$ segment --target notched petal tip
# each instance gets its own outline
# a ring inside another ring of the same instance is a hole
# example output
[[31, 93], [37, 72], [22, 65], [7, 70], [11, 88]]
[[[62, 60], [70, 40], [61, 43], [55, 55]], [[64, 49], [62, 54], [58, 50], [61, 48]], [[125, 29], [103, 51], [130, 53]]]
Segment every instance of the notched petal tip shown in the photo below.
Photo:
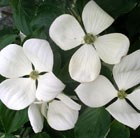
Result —
[[86, 45], [81, 46], [73, 55], [70, 61], [69, 66], [69, 71], [71, 78], [79, 82], [89, 82], [95, 80], [98, 76], [100, 72], [101, 66], [100, 60], [93, 46], [92, 45], [88, 45], [84, 44]]
[[116, 64], [120, 62], [123, 56], [125, 56], [127, 53], [128, 52], [130, 43], [128, 38], [124, 35], [119, 33], [110, 33], [112, 34], [108, 34], [101, 36], [99, 36], [96, 40], [94, 44], [97, 51], [101, 59], [105, 62], [109, 64]]
[[55, 19], [54, 21], [51, 25], [49, 30], [49, 34], [51, 38], [61, 49], [65, 50], [69, 50], [80, 45], [81, 43], [82, 45], [83, 38], [85, 34], [83, 30], [77, 20], [72, 16], [68, 14], [64, 14], [60, 16]]
[[99, 7], [95, 1], [92, 0], [88, 2], [85, 6], [83, 10], [82, 17], [83, 22], [86, 30], [88, 34], [89, 33], [92, 33], [93, 35], [97, 35], [103, 31], [111, 25], [114, 21], [114, 19], [101, 8]]
[[49, 104], [48, 112], [47, 116], [49, 125], [54, 129], [57, 130], [61, 131], [68, 130], [74, 128], [75, 124], [77, 121], [79, 112], [76, 110], [74, 110], [70, 108], [65, 104], [63, 102], [54, 100], [54, 101]]
[[26, 40], [23, 45], [23, 49], [25, 54], [35, 67], [35, 69], [39, 71], [40, 72], [44, 72], [44, 71], [48, 72], [52, 71], [53, 67], [53, 65], [54, 59], [52, 50], [50, 45], [48, 41], [42, 39], [32, 38], [27, 40]]

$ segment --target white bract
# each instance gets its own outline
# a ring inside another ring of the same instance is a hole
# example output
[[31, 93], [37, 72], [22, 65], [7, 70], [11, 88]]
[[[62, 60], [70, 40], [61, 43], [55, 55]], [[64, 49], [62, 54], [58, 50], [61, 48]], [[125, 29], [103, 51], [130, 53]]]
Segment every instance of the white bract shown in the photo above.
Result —
[[41, 131], [43, 127], [44, 117], [47, 119], [48, 123], [53, 129], [62, 131], [64, 130], [68, 130], [74, 128], [76, 122], [78, 118], [79, 111], [81, 107], [80, 105], [75, 102], [67, 96], [61, 93], [56, 98], [58, 99], [55, 99], [48, 103], [44, 102], [39, 104], [35, 103], [29, 106], [28, 113], [29, 119], [32, 127], [35, 133], [41, 132]]
[[139, 113], [134, 109], [132, 105], [128, 104], [128, 99], [130, 103], [132, 103], [139, 111], [140, 109], [140, 88], [135, 89], [132, 93], [128, 94], [127, 90], [135, 86], [140, 83], [140, 63], [138, 59], [140, 58], [140, 50], [137, 50], [137, 51], [129, 55], [124, 57], [119, 64], [115, 65], [113, 69], [113, 76], [118, 88], [116, 89], [106, 77], [101, 75], [95, 80], [94, 81], [80, 84], [75, 90], [82, 102], [91, 107], [98, 107], [103, 106], [109, 103], [112, 99], [117, 98], [117, 100], [108, 106], [107, 105], [106, 109], [115, 119], [124, 124], [135, 129], [140, 125], [140, 113]]
[[76, 47], [80, 45], [82, 45], [74, 54], [71, 59], [69, 65], [69, 72], [71, 77], [75, 80], [79, 82], [88, 82], [92, 81], [96, 79], [100, 72], [101, 67], [100, 58], [105, 62], [109, 64], [115, 64], [119, 63], [122, 56], [126, 55], [128, 51], [129, 46], [129, 42], [128, 38], [124, 35], [119, 33], [114, 33], [100, 36], [99, 34], [105, 30], [107, 28], [113, 23], [114, 19], [110, 16], [102, 9], [92, 0], [85, 5], [82, 15], [82, 19], [85, 29], [86, 33], [84, 31], [77, 20], [72, 16], [67, 14], [62, 15], [56, 18], [54, 22], [52, 24], [49, 31], [50, 36], [55, 43], [62, 49], [65, 50], [69, 50]]
[[2, 101], [8, 108], [16, 110], [24, 109], [25, 108], [34, 102], [36, 98], [42, 101], [42, 100], [47, 102], [53, 99], [60, 93], [61, 93], [65, 86], [52, 72], [53, 64], [53, 54], [51, 48], [49, 44], [46, 40], [38, 39], [28, 39], [23, 45], [23, 47], [20, 46], [15, 44], [11, 44], [2, 49], [0, 53], [0, 74], [5, 77], [8, 78], [0, 84], [0, 98]]

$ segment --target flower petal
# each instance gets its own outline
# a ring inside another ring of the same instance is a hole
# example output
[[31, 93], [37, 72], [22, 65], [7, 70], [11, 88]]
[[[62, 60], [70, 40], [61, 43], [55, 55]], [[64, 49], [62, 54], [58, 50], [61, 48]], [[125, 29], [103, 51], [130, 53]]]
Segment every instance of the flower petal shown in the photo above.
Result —
[[74, 110], [70, 108], [62, 102], [60, 101], [55, 100], [49, 104], [48, 112], [47, 117], [49, 125], [54, 129], [59, 130], [68, 130], [74, 128], [76, 122], [78, 118], [78, 111], [76, 110]]
[[20, 110], [25, 108], [32, 103], [35, 99], [35, 93], [36, 89], [35, 86], [35, 82], [28, 78], [18, 78], [16, 79], [8, 79], [4, 81], [0, 84], [0, 98], [5, 105], [9, 108], [15, 110]]
[[70, 108], [74, 110], [80, 110], [81, 109], [81, 105], [80, 105], [75, 102], [70, 98], [64, 94], [62, 93], [61, 93], [56, 97], [59, 99]]
[[105, 62], [109, 64], [115, 64], [119, 63], [122, 57], [127, 54], [129, 47], [129, 42], [128, 38], [124, 35], [119, 33], [111, 33], [113, 34], [109, 34], [101, 36], [97, 38], [94, 44], [101, 59]]
[[138, 59], [140, 58], [140, 50], [138, 50], [136, 51], [131, 54], [124, 57], [119, 64], [115, 65], [113, 69], [113, 75], [116, 82], [120, 90], [122, 89], [126, 90], [140, 83], [140, 63]]
[[43, 122], [44, 120], [42, 115], [41, 114], [40, 109], [40, 105], [35, 104], [31, 104], [33, 105], [30, 105], [28, 111], [28, 115], [30, 122], [31, 125], [33, 130], [34, 130], [35, 133], [41, 132], [43, 128]]
[[55, 96], [56, 98], [58, 94], [62, 92], [65, 87], [65, 85], [52, 73], [46, 73], [46, 74], [39, 77], [38, 82], [38, 86], [36, 94], [36, 96], [38, 100], [49, 101], [55, 98]]
[[101, 75], [97, 78], [97, 79], [91, 82], [83, 83], [78, 86], [75, 90], [75, 91], [82, 102], [88, 106], [93, 107], [99, 107], [104, 105], [111, 101], [113, 98], [117, 97], [117, 92], [116, 90], [107, 78]]
[[108, 107], [106, 109], [115, 119], [124, 124], [134, 129], [136, 129], [140, 124], [140, 113], [136, 112], [125, 100], [122, 100], [118, 99], [117, 101], [112, 104]]
[[4, 77], [11, 78], [15, 78], [20, 77], [26, 75], [28, 75], [32, 70], [31, 62], [28, 60], [23, 51], [22, 47], [18, 46], [20, 45], [13, 44], [11, 44], [7, 46], [1, 50], [0, 55], [0, 74], [4, 76]]
[[49, 44], [46, 40], [40, 39], [28, 39], [23, 45], [23, 49], [25, 53], [29, 59], [33, 64], [36, 67], [34, 68], [40, 72], [46, 71], [47, 72], [52, 71], [53, 65], [53, 53], [51, 48]]
[[88, 33], [92, 33], [93, 35], [97, 35], [103, 31], [107, 28], [113, 23], [114, 19], [109, 15], [102, 9], [92, 0], [86, 4], [83, 10], [82, 17], [85, 28], [87, 32]]
[[96, 79], [100, 72], [101, 66], [100, 60], [93, 46], [92, 45], [88, 45], [86, 44], [82, 46], [81, 46], [74, 54], [71, 59], [69, 65], [69, 71], [71, 78], [79, 82], [85, 82], [94, 81], [92, 80]]
[[84, 32], [77, 20], [72, 16], [67, 14], [63, 14], [65, 15], [62, 15], [56, 18], [52, 24], [49, 31], [49, 34], [52, 39], [60, 48], [64, 50], [68, 50], [73, 48], [81, 44], [82, 44], [85, 33]]
[[135, 90], [131, 93], [132, 94], [127, 95], [127, 99], [129, 99], [136, 108], [140, 110], [140, 88], [139, 88]]
[[48, 107], [48, 103], [46, 102], [42, 102], [41, 107], [41, 112], [43, 116], [47, 119], [47, 115]]

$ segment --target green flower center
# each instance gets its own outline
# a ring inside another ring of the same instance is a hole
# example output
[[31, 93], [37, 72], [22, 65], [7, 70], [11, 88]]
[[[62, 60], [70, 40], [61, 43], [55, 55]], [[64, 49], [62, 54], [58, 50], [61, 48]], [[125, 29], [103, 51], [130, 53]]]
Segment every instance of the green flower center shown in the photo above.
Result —
[[34, 70], [29, 74], [31, 75], [29, 75], [31, 79], [36, 80], [37, 80], [39, 76], [39, 72], [35, 70]]
[[118, 93], [118, 98], [121, 99], [125, 99], [127, 95], [128, 94], [124, 91], [126, 90], [120, 90]]
[[92, 34], [89, 33], [84, 36], [84, 40], [86, 44], [93, 44], [95, 41], [96, 37]]

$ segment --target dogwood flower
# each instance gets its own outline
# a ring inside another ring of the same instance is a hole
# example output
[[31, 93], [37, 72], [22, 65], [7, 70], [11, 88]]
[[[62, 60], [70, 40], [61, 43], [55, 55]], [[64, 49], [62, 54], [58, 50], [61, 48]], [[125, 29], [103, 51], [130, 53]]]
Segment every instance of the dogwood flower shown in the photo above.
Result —
[[110, 16], [102, 9], [92, 0], [85, 5], [85, 6], [82, 13], [82, 18], [83, 24], [85, 28], [85, 32], [82, 28], [78, 22], [73, 16], [66, 14], [60, 16], [55, 19], [50, 28], [49, 32], [50, 36], [55, 43], [62, 49], [65, 50], [69, 50], [76, 47], [80, 45], [82, 45], [74, 54], [71, 58], [69, 65], [69, 71], [71, 78], [79, 82], [87, 82], [92, 81], [97, 78], [100, 72], [101, 65], [99, 57], [105, 62], [109, 64], [114, 64], [119, 63], [122, 56], [126, 55], [128, 51], [129, 46], [129, 42], [128, 38], [124, 35], [119, 33], [114, 33], [100, 36], [99, 34], [105, 30], [107, 28], [113, 23], [114, 19]]
[[78, 118], [79, 111], [81, 107], [80, 105], [75, 102], [67, 96], [61, 93], [55, 98], [57, 98], [48, 103], [46, 102], [38, 103], [40, 104], [36, 103], [31, 104], [28, 110], [28, 114], [31, 125], [35, 133], [41, 132], [41, 131], [43, 127], [44, 117], [46, 118], [48, 123], [53, 129], [62, 131], [63, 130], [68, 130], [74, 128], [76, 122]]
[[0, 74], [5, 77], [8, 78], [0, 84], [0, 98], [1, 100], [8, 108], [16, 110], [24, 109], [35, 101], [35, 99], [46, 101], [49, 101], [53, 99], [64, 89], [65, 85], [52, 73], [53, 63], [53, 54], [51, 48], [49, 44], [46, 40], [36, 39], [28, 39], [23, 45], [23, 47], [20, 46], [15, 44], [11, 44], [2, 49], [0, 53]]
[[[140, 109], [140, 101], [139, 103], [140, 97], [140, 88], [135, 89], [132, 93], [128, 93], [128, 91], [127, 90], [135, 86], [140, 83], [140, 63], [138, 60], [140, 57], [140, 50], [137, 50], [137, 51], [129, 55], [124, 57], [119, 64], [115, 65], [113, 69], [113, 76], [115, 81], [117, 85], [116, 89], [106, 77], [101, 75], [95, 80], [94, 81], [80, 84], [75, 90], [82, 102], [91, 107], [98, 107], [106, 105], [110, 103], [111, 104], [106, 107], [106, 109], [115, 119], [124, 124], [135, 129], [140, 125], [140, 113], [138, 113], [135, 109], [136, 107], [139, 111]], [[112, 100], [114, 99], [114, 101], [116, 97], [116, 101], [114, 102]], [[111, 101], [114, 103], [109, 102]], [[136, 106], [135, 107], [135, 108], [132, 107]]]

